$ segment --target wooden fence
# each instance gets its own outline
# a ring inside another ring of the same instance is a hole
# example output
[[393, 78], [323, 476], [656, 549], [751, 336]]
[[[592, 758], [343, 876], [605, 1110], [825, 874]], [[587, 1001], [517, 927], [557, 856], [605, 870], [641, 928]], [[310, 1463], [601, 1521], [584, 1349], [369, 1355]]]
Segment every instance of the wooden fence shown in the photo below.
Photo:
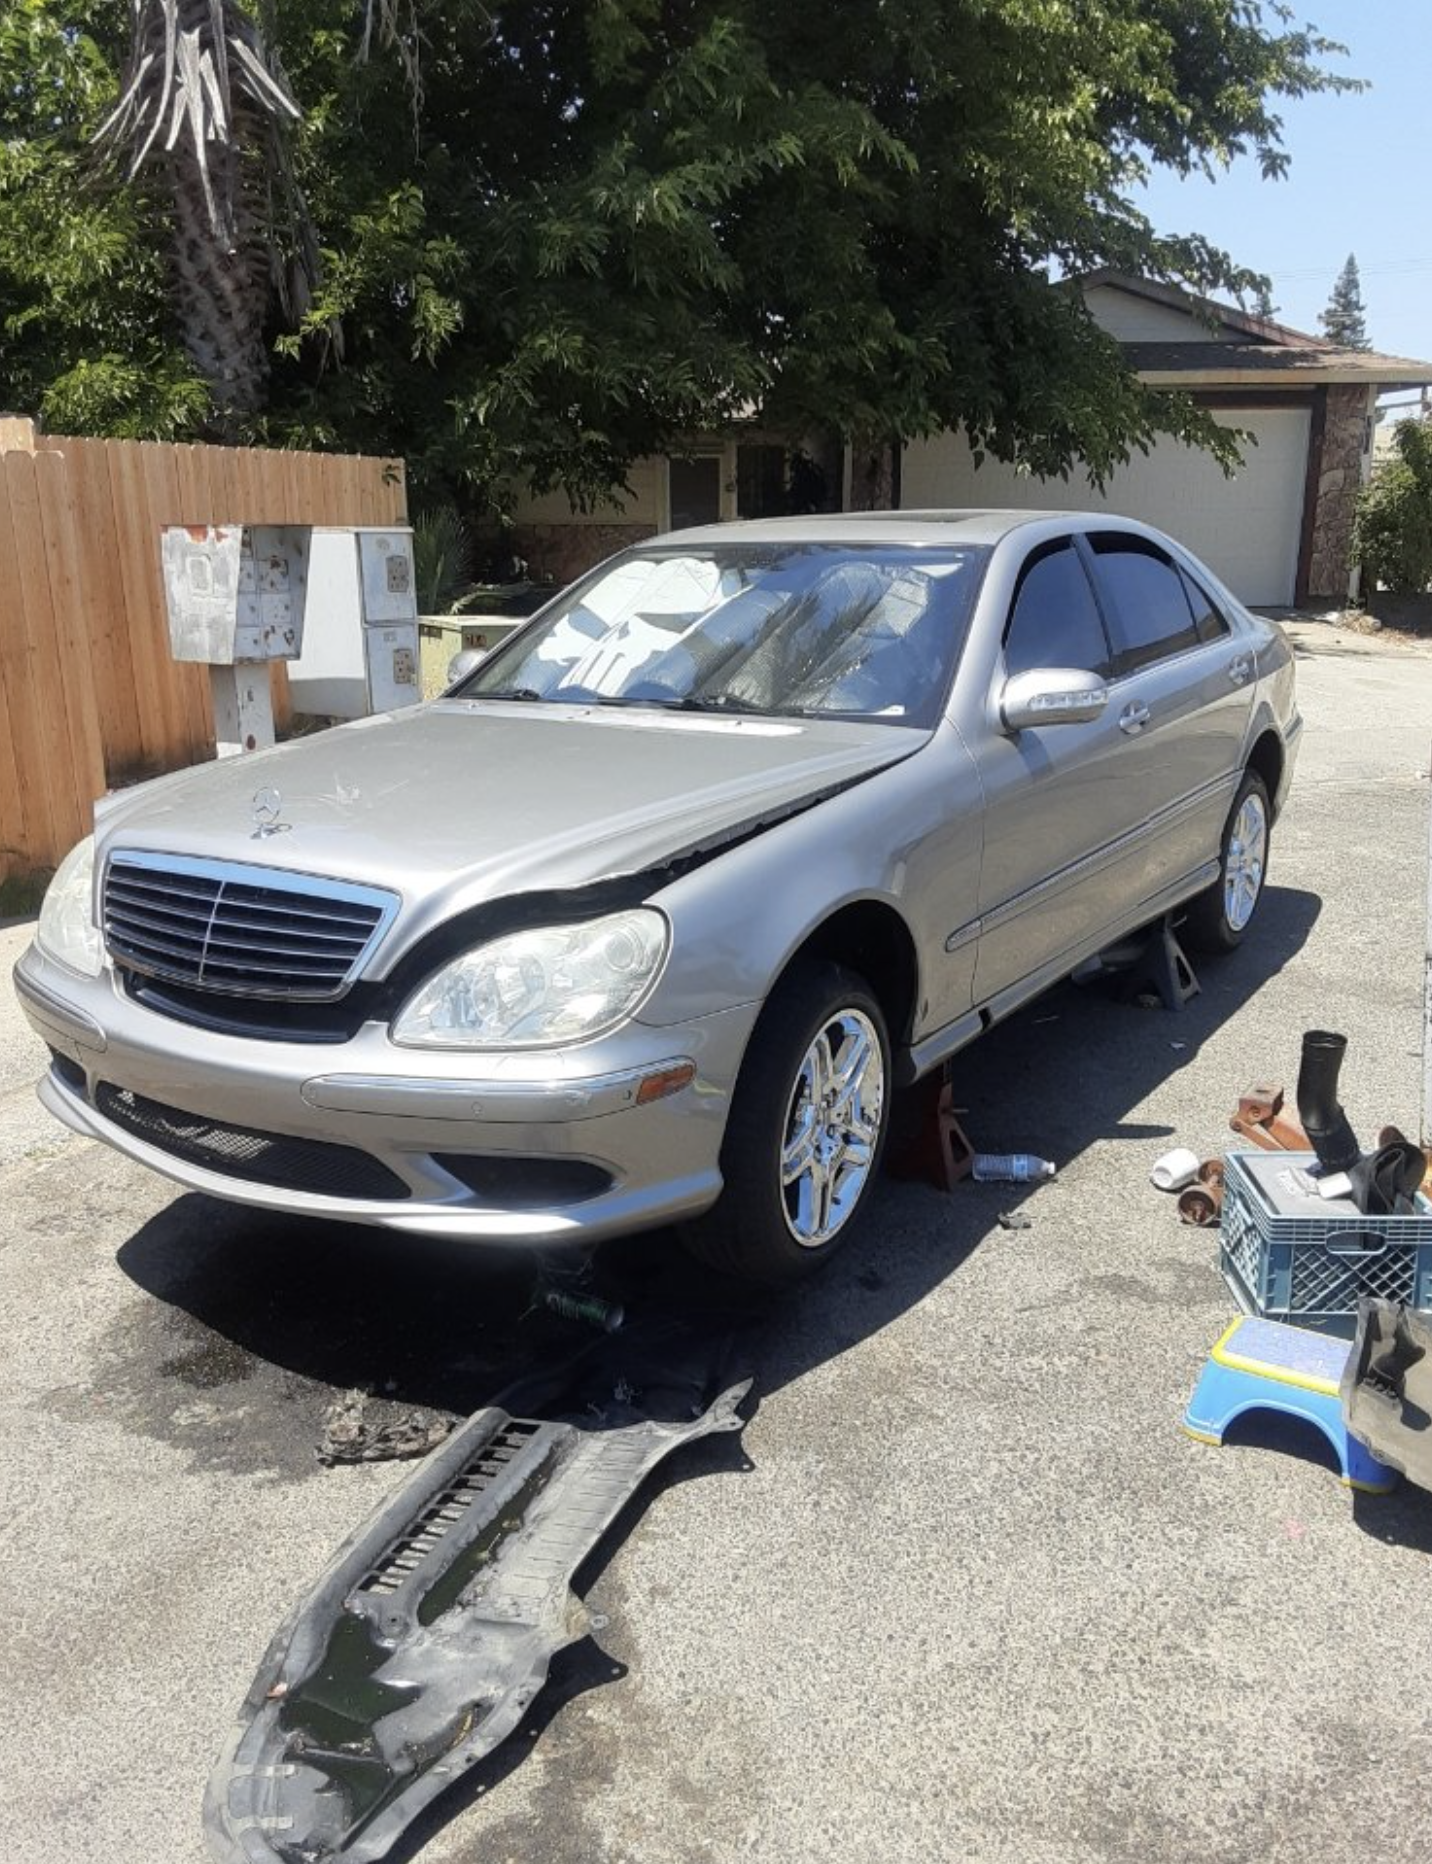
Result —
[[[399, 525], [408, 522], [402, 461], [265, 450], [63, 438], [37, 435], [29, 421], [0, 417], [0, 880], [53, 866], [92, 826], [93, 800], [118, 783], [213, 757], [214, 729], [206, 670], [171, 659], [161, 569], [161, 530], [171, 524]], [[274, 668], [276, 717], [287, 720], [287, 673]]]

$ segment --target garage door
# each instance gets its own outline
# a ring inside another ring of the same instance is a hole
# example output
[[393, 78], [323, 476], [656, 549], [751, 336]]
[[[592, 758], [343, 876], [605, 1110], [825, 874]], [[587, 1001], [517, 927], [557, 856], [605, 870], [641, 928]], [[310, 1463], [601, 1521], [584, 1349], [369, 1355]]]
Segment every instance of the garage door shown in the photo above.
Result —
[[1207, 454], [1166, 439], [1113, 476], [1102, 495], [1081, 475], [1066, 481], [1033, 479], [993, 459], [977, 468], [962, 433], [948, 433], [907, 446], [902, 461], [902, 506], [906, 509], [973, 507], [1106, 510], [1145, 521], [1169, 533], [1204, 560], [1245, 603], [1275, 605], [1293, 603], [1311, 413], [1300, 408], [1220, 411], [1216, 419], [1252, 433], [1257, 443], [1246, 445], [1244, 463], [1230, 480]]

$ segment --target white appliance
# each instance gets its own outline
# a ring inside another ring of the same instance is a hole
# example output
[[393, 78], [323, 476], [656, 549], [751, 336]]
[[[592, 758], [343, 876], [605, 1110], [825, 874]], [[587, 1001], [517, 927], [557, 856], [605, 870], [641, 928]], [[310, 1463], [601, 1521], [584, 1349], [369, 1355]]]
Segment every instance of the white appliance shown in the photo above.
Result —
[[315, 527], [311, 534], [308, 573], [308, 596], [302, 652], [288, 670], [294, 711], [328, 718], [351, 719], [416, 703], [421, 698], [417, 599], [412, 530], [392, 527]]

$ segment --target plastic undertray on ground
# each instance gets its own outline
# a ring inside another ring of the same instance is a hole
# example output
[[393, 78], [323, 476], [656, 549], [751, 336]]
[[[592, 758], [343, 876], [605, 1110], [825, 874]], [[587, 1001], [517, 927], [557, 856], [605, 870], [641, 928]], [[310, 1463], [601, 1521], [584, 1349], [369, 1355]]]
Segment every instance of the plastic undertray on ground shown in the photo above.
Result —
[[547, 1415], [513, 1416], [517, 1394], [473, 1414], [389, 1497], [334, 1557], [326, 1572], [274, 1637], [209, 1786], [204, 1815], [211, 1855], [225, 1864], [375, 1864], [421, 1811], [517, 1728], [558, 1650], [586, 1635], [593, 1621], [571, 1588], [574, 1576], [652, 1470], [674, 1450], [712, 1432], [739, 1431], [749, 1379], [724, 1383], [720, 1337], [690, 1345], [636, 1328], [600, 1341], [555, 1371], [524, 1382], [524, 1399], [541, 1399]]
[[1432, 1306], [1432, 1205], [1419, 1195], [1416, 1215], [1370, 1216], [1357, 1212], [1350, 1204], [1321, 1199], [1308, 1172], [1317, 1163], [1314, 1153], [1232, 1152], [1227, 1155], [1225, 1191], [1220, 1228], [1220, 1258], [1224, 1277], [1243, 1311], [1259, 1317], [1321, 1327], [1351, 1335], [1360, 1297], [1369, 1296], [1422, 1308]]

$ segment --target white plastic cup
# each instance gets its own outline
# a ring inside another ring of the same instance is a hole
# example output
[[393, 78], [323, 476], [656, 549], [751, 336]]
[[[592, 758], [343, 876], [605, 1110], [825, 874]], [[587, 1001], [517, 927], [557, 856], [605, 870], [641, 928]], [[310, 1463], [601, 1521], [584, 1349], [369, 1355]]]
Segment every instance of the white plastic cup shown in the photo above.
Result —
[[1155, 1163], [1149, 1174], [1151, 1184], [1159, 1190], [1172, 1193], [1180, 1191], [1198, 1180], [1201, 1160], [1190, 1148], [1175, 1148], [1164, 1155]]

